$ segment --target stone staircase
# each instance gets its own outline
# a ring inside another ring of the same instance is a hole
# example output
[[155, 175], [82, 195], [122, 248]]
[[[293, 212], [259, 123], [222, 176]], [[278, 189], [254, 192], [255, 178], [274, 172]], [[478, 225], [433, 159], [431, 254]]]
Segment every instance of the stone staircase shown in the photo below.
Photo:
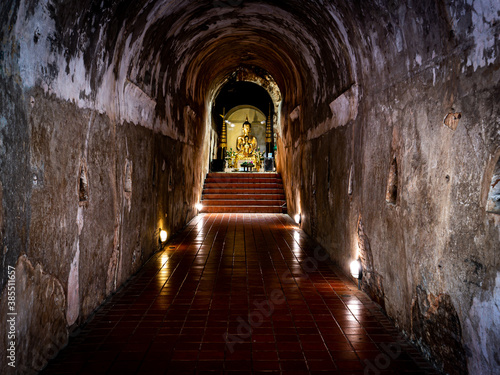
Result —
[[277, 173], [237, 172], [235, 173], [208, 173], [205, 180], [201, 203], [203, 206], [200, 212], [203, 213], [286, 213], [286, 203], [281, 176]]

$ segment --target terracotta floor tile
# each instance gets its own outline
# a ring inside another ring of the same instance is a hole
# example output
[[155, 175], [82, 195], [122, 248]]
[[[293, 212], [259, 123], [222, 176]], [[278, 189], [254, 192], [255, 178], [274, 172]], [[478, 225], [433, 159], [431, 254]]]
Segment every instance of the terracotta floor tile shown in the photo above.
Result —
[[280, 350], [279, 355], [280, 360], [301, 360], [303, 359], [303, 355], [301, 352], [293, 351], [281, 351]]
[[326, 359], [324, 360], [308, 360], [308, 366], [311, 371], [333, 371], [337, 369], [336, 365], [334, 363], [331, 359]]
[[276, 344], [278, 351], [294, 351], [298, 353], [302, 350], [300, 343], [296, 342], [278, 342]]
[[276, 344], [274, 343], [267, 343], [261, 342], [263, 343], [254, 343], [252, 344], [253, 350], [258, 351], [269, 351], [276, 350]]
[[338, 369], [344, 371], [361, 371], [365, 369], [365, 364], [359, 361], [355, 360], [336, 360], [335, 363]]
[[224, 366], [224, 362], [220, 360], [218, 360], [202, 361], [204, 360], [197, 362], [197, 367], [196, 367], [198, 371], [215, 371], [219, 373], [223, 371]]
[[332, 342], [330, 341], [326, 343], [327, 346], [330, 351], [346, 351], [353, 350], [352, 346], [347, 342], [344, 341], [340, 342]]
[[361, 374], [383, 351], [384, 345], [400, 345], [401, 353], [379, 374], [431, 374], [430, 365], [410, 346], [400, 339], [398, 332], [369, 299], [329, 261], [317, 262], [316, 267], [309, 267], [317, 245], [285, 215], [267, 214], [203, 214], [193, 219], [184, 230], [172, 237], [163, 250], [155, 254], [124, 288], [120, 290], [96, 312], [93, 319], [46, 368], [42, 374], [212, 374], [329, 374]]
[[301, 343], [303, 350], [316, 350], [314, 351], [321, 350], [326, 350], [327, 348], [324, 342], [320, 341], [316, 342], [303, 342]]
[[196, 366], [196, 362], [194, 361], [171, 361], [168, 366], [167, 369], [167, 373], [170, 374], [178, 374], [180, 370], [181, 371], [191, 371], [191, 373], [195, 370]]
[[248, 360], [237, 360], [235, 361], [226, 361], [225, 364], [225, 369], [229, 371], [249, 371], [252, 367], [252, 362]]
[[256, 361], [278, 361], [278, 353], [275, 351], [255, 351], [255, 349], [252, 353], [253, 360]]
[[308, 370], [305, 361], [295, 360], [286, 360], [284, 361], [280, 361], [280, 366], [282, 371], [286, 373], [288, 373], [292, 371], [306, 371]]
[[276, 361], [256, 361], [254, 362], [253, 363], [253, 369], [257, 371], [263, 371], [272, 370], [277, 371], [275, 370], [280, 370], [280, 362]]

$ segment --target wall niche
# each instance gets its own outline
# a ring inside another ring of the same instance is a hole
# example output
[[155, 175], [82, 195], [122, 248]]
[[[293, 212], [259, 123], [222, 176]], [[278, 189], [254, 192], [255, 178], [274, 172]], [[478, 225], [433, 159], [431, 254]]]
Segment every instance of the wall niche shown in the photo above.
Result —
[[88, 190], [89, 189], [88, 182], [88, 174], [87, 167], [85, 161], [82, 161], [80, 165], [78, 183], [79, 205], [84, 206], [88, 204], [89, 193]]
[[352, 163], [349, 172], [348, 189], [348, 195], [351, 196], [353, 192], [353, 186], [354, 170], [354, 166]]
[[390, 167], [386, 191], [386, 202], [393, 205], [396, 205], [398, 193], [398, 165], [396, 157], [394, 156]]
[[126, 160], [124, 171], [125, 175], [124, 184], [124, 190], [127, 194], [132, 192], [132, 161], [128, 160]]
[[486, 211], [491, 213], [500, 214], [500, 157], [496, 163], [490, 185], [489, 190], [486, 207]]

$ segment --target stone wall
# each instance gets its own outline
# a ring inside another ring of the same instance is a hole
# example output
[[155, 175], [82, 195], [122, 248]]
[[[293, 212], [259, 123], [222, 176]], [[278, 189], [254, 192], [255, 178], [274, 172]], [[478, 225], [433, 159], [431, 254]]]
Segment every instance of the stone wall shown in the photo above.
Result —
[[283, 114], [283, 136], [280, 141], [280, 170], [284, 177], [290, 214], [302, 212], [302, 227], [330, 251], [331, 256], [348, 274], [350, 260], [360, 257], [364, 270], [363, 289], [384, 308], [391, 319], [440, 369], [451, 374], [495, 374], [500, 366], [500, 359], [496, 353], [500, 347], [500, 302], [498, 296], [500, 233], [500, 216], [485, 210], [494, 167], [500, 155], [500, 108], [497, 103], [500, 96], [498, 4], [472, 1], [468, 3], [438, 4], [431, 2], [391, 5], [363, 17], [358, 27], [366, 32], [361, 41], [353, 36], [349, 40], [366, 48], [354, 48], [359, 69], [357, 101], [333, 108], [330, 118], [318, 124], [311, 121], [315, 108], [300, 106], [300, 117], [293, 112]]
[[[23, 107], [28, 123], [15, 123], [15, 116], [5, 118], [7, 128], [16, 129], [26, 125], [30, 137], [26, 139], [26, 153], [10, 155], [13, 175], [2, 178], [2, 187], [9, 187], [9, 194], [4, 194], [5, 224], [3, 230], [3, 282], [7, 273], [7, 264], [16, 267], [17, 305], [18, 371], [25, 372], [38, 371], [66, 343], [70, 327], [83, 323], [98, 306], [138, 269], [159, 247], [158, 240], [159, 228], [165, 229], [170, 236], [184, 226], [196, 213], [194, 208], [202, 181], [200, 174], [201, 159], [192, 146], [127, 122], [118, 124], [105, 115], [89, 109], [84, 109], [36, 89], [24, 94], [25, 102]], [[26, 159], [28, 166], [24, 175], [28, 181], [20, 190], [18, 177], [24, 172], [19, 166], [18, 155]], [[21, 211], [17, 219], [24, 226], [11, 228], [12, 208]], [[5, 137], [2, 141], [7, 153], [18, 140], [12, 142]], [[2, 312], [6, 309], [6, 287], [2, 299]], [[174, 189], [174, 184], [180, 183], [187, 189]], [[22, 197], [22, 203], [11, 203], [17, 197]], [[0, 349], [5, 352], [5, 341], [1, 340]], [[31, 276], [27, 269], [35, 270], [36, 277]], [[47, 346], [47, 340], [52, 340], [53, 346]], [[2, 325], [2, 338], [6, 335]], [[51, 290], [57, 287], [57, 294]]]
[[[0, 356], [0, 372], [7, 374], [36, 373], [66, 345], [71, 330], [82, 323], [159, 249], [159, 229], [165, 229], [170, 237], [195, 215], [207, 162], [208, 148], [203, 146], [203, 119], [187, 107], [181, 106], [175, 122], [155, 112], [155, 100], [130, 81], [131, 75], [123, 77], [101, 57], [108, 53], [102, 44], [92, 51], [94, 61], [87, 65], [88, 46], [71, 44], [71, 30], [64, 30], [61, 9], [44, 2], [11, 2], [1, 4], [0, 107], [0, 179], [1, 193], [0, 220], [2, 259], [0, 286], [0, 312], [3, 320], [8, 316], [8, 275], [15, 275], [16, 295], [15, 352], [15, 368], [11, 367], [5, 355]], [[0, 351], [6, 354], [10, 344], [7, 335], [10, 325], [0, 324]], [[93, 40], [98, 46], [103, 40]]]

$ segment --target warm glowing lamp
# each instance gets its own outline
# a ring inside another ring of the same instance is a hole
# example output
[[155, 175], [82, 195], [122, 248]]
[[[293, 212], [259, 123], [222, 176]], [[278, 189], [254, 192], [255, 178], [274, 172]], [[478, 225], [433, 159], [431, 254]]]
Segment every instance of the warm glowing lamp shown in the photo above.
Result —
[[361, 277], [361, 265], [359, 261], [360, 260], [355, 260], [350, 263], [350, 271], [352, 276], [356, 279], [360, 279]]
[[296, 214], [294, 218], [296, 223], [299, 224], [301, 223], [301, 214], [299, 213], [297, 214]]
[[195, 206], [198, 211], [201, 211], [203, 209], [203, 205], [201, 203], [197, 203]]
[[160, 240], [162, 243], [166, 241], [167, 239], [167, 232], [164, 230], [160, 230]]

